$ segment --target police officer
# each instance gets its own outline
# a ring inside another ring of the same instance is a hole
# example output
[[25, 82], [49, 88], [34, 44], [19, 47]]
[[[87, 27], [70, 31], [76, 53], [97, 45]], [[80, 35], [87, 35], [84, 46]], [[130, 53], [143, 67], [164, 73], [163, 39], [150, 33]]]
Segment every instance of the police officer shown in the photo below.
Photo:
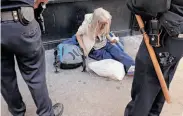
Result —
[[[160, 64], [161, 69], [163, 73], [168, 87], [171, 81], [176, 70], [176, 66], [183, 55], [183, 0], [128, 0], [127, 7], [135, 14], [141, 15], [145, 23], [145, 31], [149, 34], [150, 38], [150, 43], [153, 47], [155, 51], [157, 57]], [[158, 79], [151, 60], [145, 45], [144, 41], [142, 41], [136, 57], [136, 66], [134, 78], [132, 86], [131, 94], [132, 100], [128, 104], [125, 110], [125, 116], [159, 116], [165, 101]], [[160, 33], [160, 39], [157, 38]], [[159, 47], [158, 42], [160, 45]]]
[[[13, 116], [24, 116], [26, 109], [25, 105], [20, 94], [17, 83], [17, 79], [15, 69], [15, 60], [14, 58], [15, 56], [21, 73], [30, 91], [34, 101], [37, 107], [37, 114], [40, 116], [61, 116], [63, 109], [63, 105], [59, 103], [55, 104], [52, 108], [52, 103], [49, 97], [46, 83], [45, 74], [45, 54], [41, 39], [41, 33], [40, 28], [38, 24], [34, 18], [34, 0], [1, 0], [1, 25], [2, 27], [1, 34], [2, 32], [1, 43], [1, 93], [5, 100], [8, 105], [9, 110]], [[48, 2], [45, 0], [37, 0], [35, 6], [36, 8], [40, 2]]]

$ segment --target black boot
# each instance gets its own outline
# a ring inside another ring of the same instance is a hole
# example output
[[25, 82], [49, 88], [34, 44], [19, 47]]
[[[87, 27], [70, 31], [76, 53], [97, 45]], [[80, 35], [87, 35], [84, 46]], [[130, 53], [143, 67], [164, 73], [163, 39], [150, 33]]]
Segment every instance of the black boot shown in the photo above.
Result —
[[54, 116], [61, 116], [63, 112], [64, 107], [63, 104], [59, 103], [57, 103], [53, 106]]

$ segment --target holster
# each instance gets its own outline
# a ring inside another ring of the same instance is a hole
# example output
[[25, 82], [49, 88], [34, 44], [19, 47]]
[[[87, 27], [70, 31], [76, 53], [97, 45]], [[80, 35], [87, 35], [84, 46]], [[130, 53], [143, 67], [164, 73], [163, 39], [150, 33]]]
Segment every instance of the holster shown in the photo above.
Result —
[[46, 9], [46, 5], [44, 3], [40, 3], [37, 9], [34, 10], [35, 18], [39, 24], [41, 29], [42, 33], [45, 33], [45, 28], [44, 19], [43, 15], [42, 15], [45, 9]]
[[22, 8], [18, 9], [18, 12], [20, 23], [25, 26], [29, 24], [30, 22], [34, 20], [34, 9], [31, 7], [20, 7]]
[[147, 22], [147, 33], [149, 36], [150, 40], [148, 41], [150, 41], [150, 45], [154, 47], [160, 47], [161, 46], [160, 43], [160, 38], [161, 30], [159, 22], [157, 19], [153, 19]]

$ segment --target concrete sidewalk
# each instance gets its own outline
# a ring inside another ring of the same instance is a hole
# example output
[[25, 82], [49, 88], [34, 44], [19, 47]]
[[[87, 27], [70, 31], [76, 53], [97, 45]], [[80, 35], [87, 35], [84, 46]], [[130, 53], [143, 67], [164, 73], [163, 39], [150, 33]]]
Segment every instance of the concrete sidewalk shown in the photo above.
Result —
[[[99, 77], [96, 75], [87, 73], [83, 73], [81, 67], [77, 69], [73, 70], [63, 70], [59, 72], [61, 73], [56, 74], [54, 73], [53, 62], [53, 50], [46, 51], [47, 78], [47, 83], [50, 96], [52, 100], [53, 104], [59, 102], [63, 103], [65, 108], [64, 111], [63, 116], [123, 116], [124, 110], [126, 105], [130, 100], [130, 93], [132, 81], [133, 77], [126, 77], [121, 81], [115, 81], [107, 79], [108, 78]], [[27, 108], [26, 116], [36, 116], [36, 108], [33, 101], [29, 91], [18, 70], [17, 71], [18, 81], [20, 90]], [[134, 58], [136, 54], [141, 40], [141, 36], [134, 37], [124, 37], [125, 50]], [[8, 111], [7, 106], [3, 99], [1, 101], [1, 116], [11, 116]], [[166, 114], [161, 116], [178, 116], [171, 114], [171, 109], [166, 109]]]

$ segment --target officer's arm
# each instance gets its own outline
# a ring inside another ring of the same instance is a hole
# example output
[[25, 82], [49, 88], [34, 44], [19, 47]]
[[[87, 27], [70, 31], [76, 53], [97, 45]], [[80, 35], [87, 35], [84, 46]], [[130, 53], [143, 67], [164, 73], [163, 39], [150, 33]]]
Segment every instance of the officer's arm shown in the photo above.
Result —
[[48, 0], [34, 0], [34, 7], [35, 9], [38, 8], [38, 7], [40, 3], [44, 3], [47, 4], [48, 2]]

